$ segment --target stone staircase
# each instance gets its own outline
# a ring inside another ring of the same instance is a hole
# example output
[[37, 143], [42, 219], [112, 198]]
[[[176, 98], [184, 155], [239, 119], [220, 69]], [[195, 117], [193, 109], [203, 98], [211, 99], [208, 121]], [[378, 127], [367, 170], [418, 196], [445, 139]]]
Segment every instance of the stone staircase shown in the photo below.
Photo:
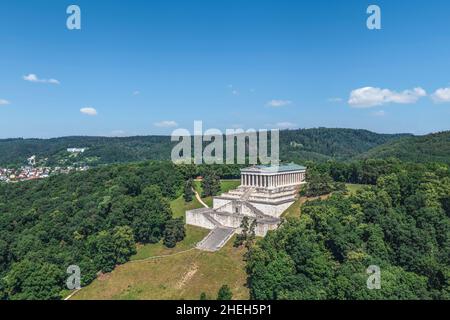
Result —
[[218, 226], [212, 230], [204, 239], [197, 244], [196, 248], [205, 251], [213, 252], [217, 251], [223, 247], [231, 238], [235, 232], [236, 229], [222, 226]]

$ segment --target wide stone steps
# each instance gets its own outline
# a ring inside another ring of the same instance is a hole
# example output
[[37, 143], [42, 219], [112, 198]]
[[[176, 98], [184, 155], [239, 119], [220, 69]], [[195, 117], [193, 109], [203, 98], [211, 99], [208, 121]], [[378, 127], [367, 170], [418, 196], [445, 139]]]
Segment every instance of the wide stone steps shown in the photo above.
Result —
[[198, 243], [196, 247], [201, 250], [208, 251], [212, 252], [217, 251], [224, 246], [233, 235], [235, 231], [235, 228], [221, 227], [216, 227], [200, 242]]

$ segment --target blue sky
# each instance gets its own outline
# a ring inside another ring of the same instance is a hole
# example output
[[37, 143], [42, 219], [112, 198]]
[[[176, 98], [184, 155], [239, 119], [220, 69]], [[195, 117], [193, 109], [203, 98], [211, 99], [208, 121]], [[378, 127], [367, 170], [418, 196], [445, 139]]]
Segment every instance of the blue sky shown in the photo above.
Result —
[[[420, 134], [449, 129], [450, 99], [450, 2], [444, 0], [372, 1], [356, 0], [334, 1], [266, 1], [262, 0], [172, 1], [41, 0], [37, 1], [0, 1], [0, 137], [53, 137], [71, 135], [105, 135], [110, 136], [160, 134], [169, 134], [177, 127], [193, 130], [193, 120], [202, 120], [205, 128], [281, 128], [338, 127], [363, 128], [378, 132], [408, 132]], [[79, 5], [82, 12], [82, 30], [72, 32], [66, 28], [66, 8], [71, 4]], [[382, 14], [382, 30], [369, 30], [366, 26], [366, 9], [371, 4], [379, 4]]]

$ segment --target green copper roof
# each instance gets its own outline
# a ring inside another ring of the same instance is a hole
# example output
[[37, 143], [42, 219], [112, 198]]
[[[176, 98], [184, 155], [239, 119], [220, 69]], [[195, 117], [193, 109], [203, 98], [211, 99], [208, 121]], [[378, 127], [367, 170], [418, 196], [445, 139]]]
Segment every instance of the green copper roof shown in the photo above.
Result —
[[257, 165], [250, 167], [242, 169], [241, 172], [265, 172], [269, 173], [280, 172], [301, 171], [307, 170], [306, 169], [306, 167], [298, 165], [293, 163], [288, 163], [290, 164], [281, 164], [277, 166], [263, 165]]

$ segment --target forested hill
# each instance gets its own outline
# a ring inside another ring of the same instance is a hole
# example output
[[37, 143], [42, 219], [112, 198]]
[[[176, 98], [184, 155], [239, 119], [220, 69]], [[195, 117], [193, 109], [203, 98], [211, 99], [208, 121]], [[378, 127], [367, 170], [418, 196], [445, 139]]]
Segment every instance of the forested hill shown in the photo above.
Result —
[[438, 133], [421, 136], [411, 136], [398, 139], [376, 147], [359, 156], [359, 158], [386, 158], [393, 157], [404, 161], [417, 162], [437, 162], [450, 163], [450, 130]]
[[[105, 137], [94, 137], [75, 136], [49, 139], [6, 139], [0, 140], [0, 166], [17, 165], [15, 166], [26, 164], [26, 159], [35, 154], [39, 164], [51, 166], [62, 165], [71, 165], [77, 162], [90, 165], [131, 162], [149, 160], [161, 160], [170, 159], [171, 150], [175, 143], [170, 141], [170, 137], [166, 136]], [[402, 135], [378, 134], [366, 130], [315, 128], [311, 129], [286, 130], [280, 132], [280, 155], [284, 161], [304, 161], [308, 160], [323, 161], [330, 159], [343, 160], [350, 159], [382, 144], [406, 136]], [[83, 154], [71, 155], [67, 152], [66, 148], [88, 148]]]
[[410, 136], [409, 134], [379, 134], [367, 130], [357, 129], [321, 128], [282, 131], [280, 135], [280, 157], [288, 161], [323, 160], [335, 159], [336, 160], [349, 160], [375, 147], [400, 138]]
[[[101, 137], [73, 136], [71, 137], [65, 137], [49, 139], [6, 139], [0, 140], [0, 166], [15, 165], [21, 165], [25, 164], [28, 157], [36, 155], [38, 162], [45, 162], [45, 165], [68, 165], [77, 162], [81, 162], [91, 165], [131, 162], [149, 160], [165, 160], [170, 159], [170, 154], [172, 147], [169, 136], [153, 136], [115, 137]], [[87, 148], [85, 152], [76, 156], [68, 153], [66, 148]]]

